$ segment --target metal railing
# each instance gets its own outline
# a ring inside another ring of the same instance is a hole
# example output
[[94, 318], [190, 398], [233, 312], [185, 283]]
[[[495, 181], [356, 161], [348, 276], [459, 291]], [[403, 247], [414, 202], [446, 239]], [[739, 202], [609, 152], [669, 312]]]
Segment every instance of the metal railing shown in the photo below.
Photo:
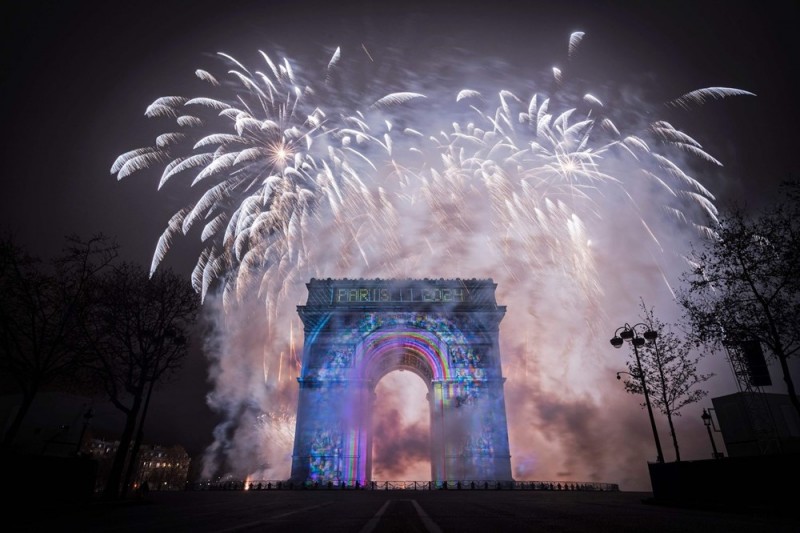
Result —
[[295, 482], [284, 480], [229, 480], [204, 481], [187, 484], [187, 490], [231, 490], [238, 491], [253, 490], [257, 491], [280, 490], [358, 490], [375, 491], [402, 490], [406, 491], [429, 490], [512, 490], [543, 491], [619, 491], [618, 484], [576, 481], [507, 481], [485, 480], [441, 481], [369, 481], [363, 484], [358, 481], [315, 481]]

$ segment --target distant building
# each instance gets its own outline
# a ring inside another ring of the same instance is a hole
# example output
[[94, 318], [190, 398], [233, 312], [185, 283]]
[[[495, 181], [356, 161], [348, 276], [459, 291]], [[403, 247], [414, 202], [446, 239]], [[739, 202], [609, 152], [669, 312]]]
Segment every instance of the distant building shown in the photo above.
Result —
[[[133, 480], [134, 488], [139, 487], [146, 480], [151, 490], [184, 490], [186, 486], [191, 460], [188, 454], [182, 446], [176, 445], [171, 447], [143, 444], [139, 451], [138, 468]], [[103, 490], [119, 445], [119, 441], [108, 441], [101, 439], [93, 439], [84, 446], [84, 452], [98, 461], [98, 472], [96, 490]]]
[[756, 392], [739, 392], [731, 395], [713, 398], [712, 402], [728, 455], [732, 457], [740, 457], [762, 455], [776, 453], [800, 453], [800, 417], [786, 394], [779, 394]]
[[143, 445], [139, 453], [139, 470], [136, 480], [138, 485], [147, 480], [150, 488], [154, 490], [182, 490], [186, 488], [191, 460], [188, 454], [182, 446], [177, 445], [170, 447], [166, 447], [155, 445]]
[[119, 441], [108, 441], [96, 438], [92, 438], [84, 442], [82, 450], [83, 454], [89, 456], [96, 461], [98, 465], [97, 476], [95, 482], [95, 492], [100, 492], [105, 488], [106, 480], [108, 479], [112, 464], [119, 445]]

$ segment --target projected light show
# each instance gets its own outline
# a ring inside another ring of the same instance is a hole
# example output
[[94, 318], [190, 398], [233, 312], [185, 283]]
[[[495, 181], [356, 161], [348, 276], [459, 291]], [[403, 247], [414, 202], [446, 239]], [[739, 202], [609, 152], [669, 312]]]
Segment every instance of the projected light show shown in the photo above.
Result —
[[499, 324], [506, 310], [494, 301], [494, 287], [490, 280], [391, 281], [373, 280], [310, 281], [308, 304], [299, 309], [306, 330], [291, 480], [365, 484], [372, 480], [372, 456], [374, 387], [384, 375], [394, 370], [409, 370], [420, 376], [428, 386], [431, 433], [431, 480], [436, 482], [511, 481], [502, 375], [497, 338]]
[[[745, 89], [715, 86], [701, 87], [666, 101], [648, 101], [645, 91], [609, 80], [590, 88], [574, 65], [591, 44], [591, 35], [579, 31], [563, 36], [562, 53], [548, 67], [521, 78], [517, 69], [496, 61], [483, 70], [461, 59], [420, 64], [364, 46], [320, 50], [317, 60], [301, 63], [280, 51], [256, 50], [246, 60], [222, 51], [194, 69], [195, 93], [157, 97], [144, 112], [164, 130], [150, 144], [121, 154], [110, 169], [118, 180], [153, 177], [159, 189], [181, 198], [184, 204], [166, 224], [153, 253], [151, 272], [159, 268], [179, 238], [201, 243], [191, 280], [215, 326], [205, 343], [212, 387], [207, 403], [223, 417], [204, 459], [204, 475], [262, 479], [367, 480], [382, 476], [430, 475], [430, 479], [563, 479], [641, 484], [647, 472], [630, 464], [648, 455], [646, 423], [637, 405], [616, 409], [624, 392], [608, 377], [623, 363], [603, 353], [619, 312], [634, 315], [637, 297], [658, 304], [671, 300], [675, 275], [685, 267], [686, 242], [712, 233], [717, 215], [714, 192], [696, 176], [724, 164], [675, 122], [713, 101], [755, 96]], [[378, 425], [383, 412], [372, 396], [379, 381], [397, 369], [433, 385], [418, 417], [406, 426], [358, 432], [365, 420]], [[490, 285], [492, 310], [470, 310], [484, 283]], [[327, 310], [311, 319], [316, 287], [326, 284]], [[396, 459], [374, 459], [372, 450], [393, 448], [392, 442], [406, 442]], [[626, 245], [624, 270], [612, 251]], [[357, 379], [368, 381], [369, 387], [342, 386]], [[613, 296], [620, 289], [630, 293], [627, 302]], [[421, 427], [431, 435], [408, 440]]]

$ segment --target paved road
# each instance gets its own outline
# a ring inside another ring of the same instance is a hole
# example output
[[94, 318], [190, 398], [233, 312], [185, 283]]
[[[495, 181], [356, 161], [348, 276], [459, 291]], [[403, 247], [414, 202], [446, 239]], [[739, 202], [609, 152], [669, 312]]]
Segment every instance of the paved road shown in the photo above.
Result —
[[5, 515], [17, 524], [11, 531], [143, 532], [239, 532], [258, 531], [281, 532], [313, 531], [369, 533], [507, 532], [634, 532], [651, 531], [678, 532], [775, 533], [800, 531], [799, 515], [736, 510], [699, 510], [660, 506], [646, 503], [651, 494], [630, 492], [448, 491], [229, 491], [153, 492], [145, 500], [116, 503], [93, 502], [81, 505], [47, 505], [46, 494], [33, 495], [27, 512], [21, 506]]

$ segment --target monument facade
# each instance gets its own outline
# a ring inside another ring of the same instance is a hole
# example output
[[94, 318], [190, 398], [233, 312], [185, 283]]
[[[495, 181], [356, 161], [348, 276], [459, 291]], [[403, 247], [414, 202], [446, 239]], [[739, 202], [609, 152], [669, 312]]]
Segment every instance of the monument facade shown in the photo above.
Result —
[[366, 483], [372, 480], [372, 419], [376, 385], [385, 374], [398, 369], [414, 372], [427, 383], [431, 430], [431, 481], [512, 481], [498, 329], [506, 309], [495, 301], [496, 284], [489, 280], [394, 280], [312, 279], [308, 284], [308, 301], [297, 309], [304, 325], [304, 341], [291, 479], [298, 482]]

